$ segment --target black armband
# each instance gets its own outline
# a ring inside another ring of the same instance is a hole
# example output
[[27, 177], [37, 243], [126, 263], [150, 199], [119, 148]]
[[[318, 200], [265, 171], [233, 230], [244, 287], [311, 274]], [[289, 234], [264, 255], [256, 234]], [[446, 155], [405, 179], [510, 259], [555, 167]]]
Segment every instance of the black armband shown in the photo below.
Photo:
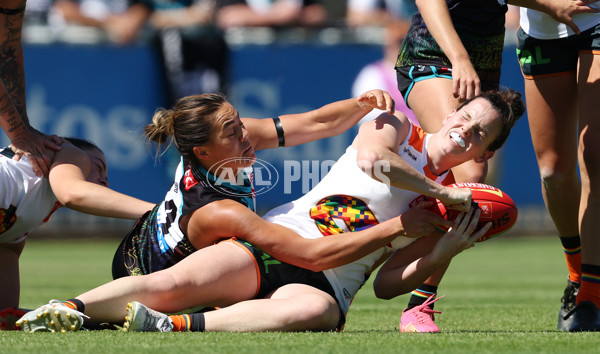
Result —
[[282, 127], [281, 122], [279, 117], [275, 117], [277, 118], [272, 118], [274, 122], [277, 133], [278, 139], [278, 146], [281, 147], [285, 146], [285, 141], [284, 132]]

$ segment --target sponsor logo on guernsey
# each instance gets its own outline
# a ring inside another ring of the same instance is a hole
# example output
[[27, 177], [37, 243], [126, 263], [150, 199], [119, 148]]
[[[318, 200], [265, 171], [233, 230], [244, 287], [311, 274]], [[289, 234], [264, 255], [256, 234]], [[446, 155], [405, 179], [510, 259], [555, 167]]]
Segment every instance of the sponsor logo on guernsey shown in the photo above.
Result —
[[414, 155], [410, 148], [406, 147], [404, 147], [403, 152], [409, 156], [413, 161], [415, 161], [417, 160], [417, 156]]

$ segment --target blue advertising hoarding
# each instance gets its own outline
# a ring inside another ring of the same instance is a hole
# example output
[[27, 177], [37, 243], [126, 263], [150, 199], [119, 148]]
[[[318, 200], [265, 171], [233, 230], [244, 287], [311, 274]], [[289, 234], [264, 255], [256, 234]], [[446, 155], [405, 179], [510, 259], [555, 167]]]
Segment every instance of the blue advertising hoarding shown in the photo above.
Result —
[[152, 201], [159, 201], [164, 195], [170, 177], [166, 176], [163, 168], [155, 167], [154, 159], [143, 140], [143, 126], [149, 123], [155, 108], [165, 105], [165, 93], [162, 72], [152, 49], [146, 46], [119, 47], [96, 45], [28, 45], [24, 46], [28, 115], [33, 126], [45, 133], [80, 137], [94, 141], [104, 152], [107, 159], [110, 186], [119, 191]]

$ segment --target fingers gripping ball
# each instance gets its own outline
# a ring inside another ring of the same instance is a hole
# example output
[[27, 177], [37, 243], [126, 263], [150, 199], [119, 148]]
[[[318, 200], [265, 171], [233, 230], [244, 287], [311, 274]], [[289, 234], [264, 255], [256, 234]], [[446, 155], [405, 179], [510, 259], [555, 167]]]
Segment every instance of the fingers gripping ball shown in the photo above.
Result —
[[[491, 227], [477, 242], [480, 242], [497, 236], [511, 229], [516, 222], [518, 215], [518, 210], [513, 200], [503, 191], [493, 186], [481, 183], [457, 183], [448, 186], [456, 188], [469, 188], [472, 192], [472, 202], [481, 210], [481, 214], [477, 229], [489, 222], [493, 223]], [[447, 219], [453, 221], [459, 212], [455, 210], [448, 209], [438, 200], [428, 209]], [[409, 205], [412, 207], [422, 200], [432, 200], [432, 198], [421, 195]]]

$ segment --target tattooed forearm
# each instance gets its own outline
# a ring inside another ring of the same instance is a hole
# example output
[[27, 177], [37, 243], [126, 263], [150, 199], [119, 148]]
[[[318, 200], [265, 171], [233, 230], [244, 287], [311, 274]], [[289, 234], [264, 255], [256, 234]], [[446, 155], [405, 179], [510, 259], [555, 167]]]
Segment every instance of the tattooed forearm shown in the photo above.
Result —
[[18, 118], [14, 116], [13, 116], [8, 119], [9, 128], [8, 129], [8, 133], [11, 133], [15, 131], [24, 127], [25, 126], [21, 119]]
[[2, 95], [4, 96], [0, 96], [0, 116], [8, 117], [2, 120], [6, 122], [3, 126], [7, 134], [13, 133], [17, 130], [28, 126], [19, 115], [16, 110], [10, 99], [8, 99], [6, 95]]
[[24, 123], [28, 124], [28, 120], [26, 112], [25, 89], [25, 79], [23, 57], [23, 51], [21, 41], [21, 28], [23, 21], [23, 13], [10, 16], [2, 16], [0, 22], [0, 77], [6, 89], [6, 92]]

